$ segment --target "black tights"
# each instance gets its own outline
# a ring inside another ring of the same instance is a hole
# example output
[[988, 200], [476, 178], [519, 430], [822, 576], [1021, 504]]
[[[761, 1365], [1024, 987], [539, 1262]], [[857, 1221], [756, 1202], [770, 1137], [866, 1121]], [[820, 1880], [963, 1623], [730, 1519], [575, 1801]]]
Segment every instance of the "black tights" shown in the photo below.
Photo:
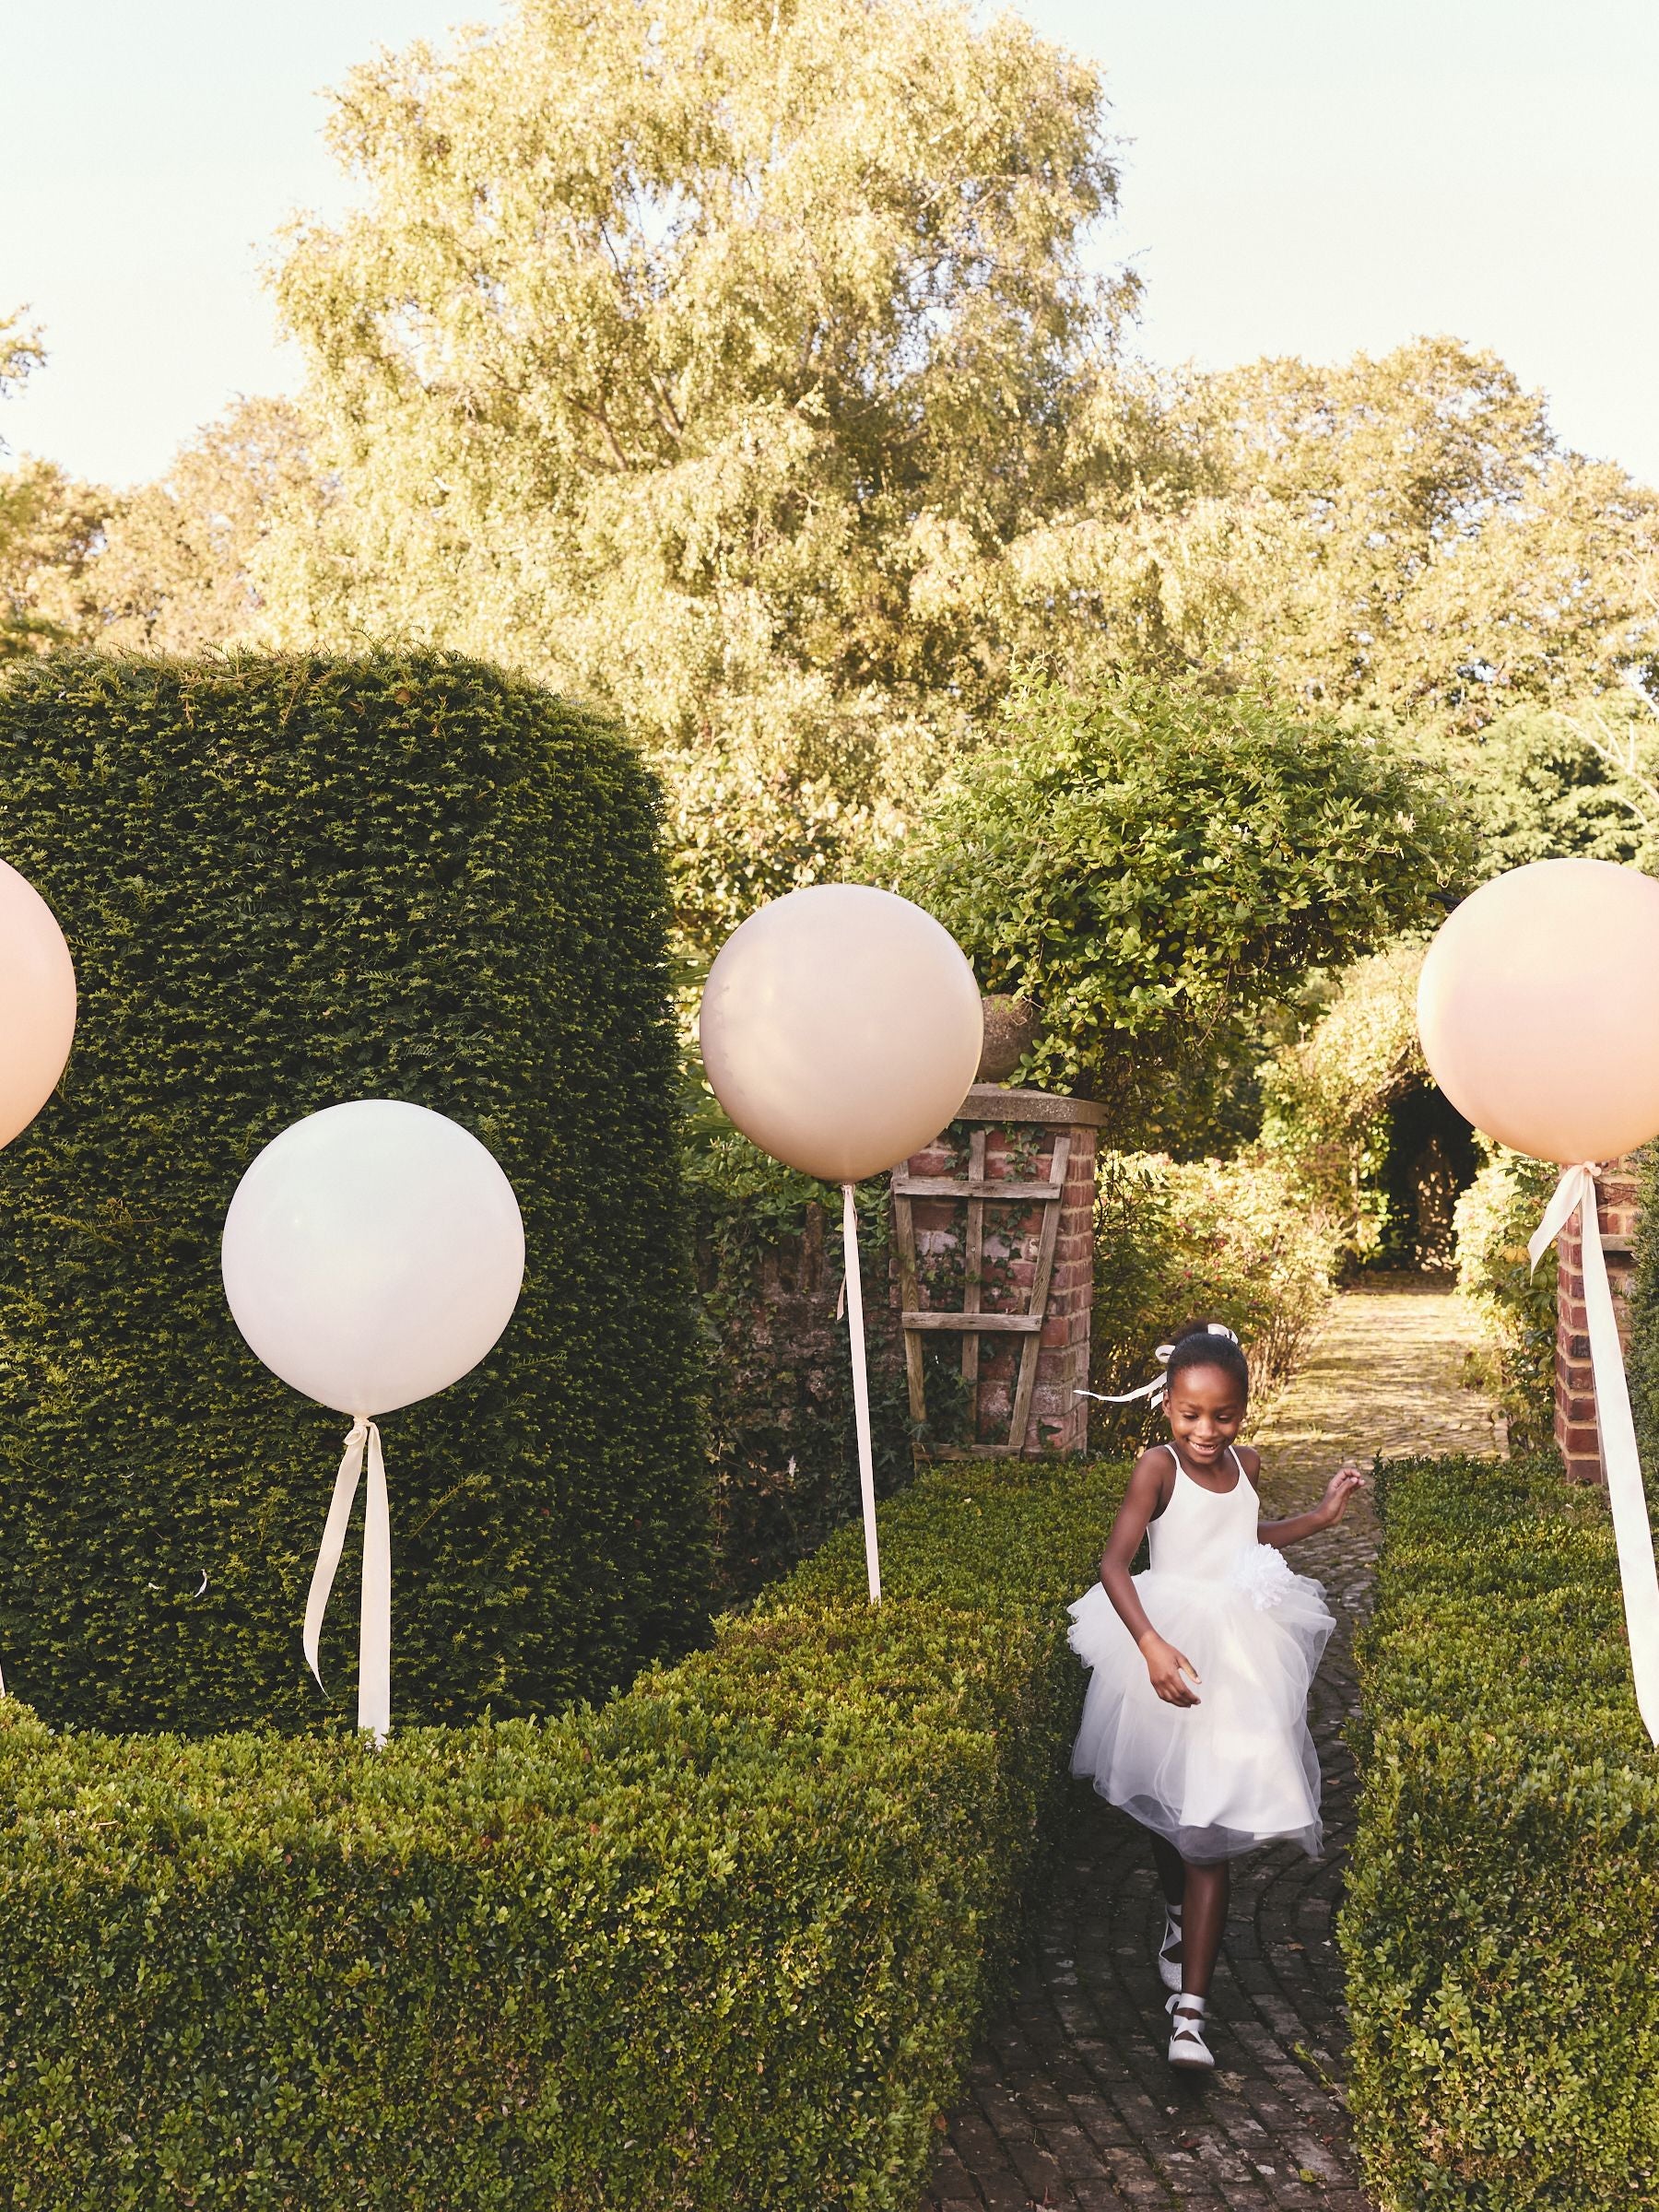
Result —
[[1200, 1865], [1185, 1861], [1167, 1840], [1154, 1834], [1151, 1839], [1160, 1883], [1167, 1904], [1182, 1907], [1182, 1977], [1183, 1993], [1206, 1998], [1222, 1938], [1230, 1901], [1230, 1866], [1228, 1861]]

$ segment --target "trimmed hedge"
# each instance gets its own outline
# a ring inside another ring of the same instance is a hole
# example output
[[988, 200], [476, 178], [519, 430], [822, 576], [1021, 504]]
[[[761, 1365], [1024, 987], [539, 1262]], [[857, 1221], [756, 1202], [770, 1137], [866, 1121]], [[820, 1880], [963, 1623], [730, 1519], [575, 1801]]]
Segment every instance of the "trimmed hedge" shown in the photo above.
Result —
[[248, 1160], [287, 1124], [330, 1102], [371, 1094], [409, 1099], [455, 1117], [490, 1147], [518, 1191], [530, 1253], [522, 1303], [500, 1347], [469, 1379], [386, 1423], [394, 1553], [394, 1701], [399, 1724], [523, 1713], [607, 1688], [705, 1633], [712, 1573], [706, 1476], [695, 1430], [688, 1264], [674, 1133], [677, 1058], [665, 1006], [665, 905], [654, 786], [616, 729], [535, 687], [453, 657], [379, 654], [358, 660], [253, 657], [190, 665], [69, 657], [28, 665], [0, 688], [0, 806], [5, 853], [53, 903], [75, 953], [83, 997], [77, 1041], [62, 1092], [0, 1160], [0, 1648], [8, 1684], [50, 1720], [121, 1730], [316, 1725], [354, 1712], [356, 1557], [346, 1559], [324, 1637], [325, 1708], [302, 1667], [298, 1629], [346, 1420], [297, 1397], [253, 1359], [225, 1309], [218, 1257], [224, 1209]]
[[1342, 1928], [1353, 2037], [1350, 2096], [1368, 2181], [1385, 2212], [1444, 2206], [1500, 2211], [1659, 2205], [1659, 1764], [1633, 1703], [1612, 1528], [1598, 1493], [1570, 1490], [1554, 1458], [1508, 1464], [1463, 1458], [1392, 1465], [1381, 1487], [1386, 1535], [1376, 1617], [1360, 1643], [1362, 1794]]
[[754, 1610], [724, 1620], [714, 1648], [651, 1672], [609, 1704], [552, 1720], [397, 1734], [380, 1756], [340, 1737], [111, 1738], [52, 1734], [13, 1704], [0, 1705], [0, 2010], [8, 2026], [0, 2088], [0, 2165], [19, 2212], [148, 2212], [208, 2205], [224, 2212], [659, 2212], [912, 2211], [933, 2147], [933, 2116], [957, 2088], [978, 2018], [1006, 1975], [1021, 1912], [1057, 1836], [1082, 1675], [1065, 1642], [1063, 1601], [1086, 1583], [1123, 1477], [1071, 1465], [933, 1474], [882, 1509], [885, 1605], [864, 1604], [862, 1534], [851, 1527]]

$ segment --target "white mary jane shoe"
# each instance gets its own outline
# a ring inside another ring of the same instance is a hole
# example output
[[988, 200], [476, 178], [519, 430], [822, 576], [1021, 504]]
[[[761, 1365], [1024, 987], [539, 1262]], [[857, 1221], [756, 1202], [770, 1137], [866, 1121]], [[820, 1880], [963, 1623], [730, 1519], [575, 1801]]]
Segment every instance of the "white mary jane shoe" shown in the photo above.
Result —
[[1182, 1941], [1182, 1907], [1166, 1905], [1166, 1919], [1164, 1934], [1157, 1956], [1158, 1971], [1166, 1990], [1178, 1993], [1182, 1985], [1182, 1969], [1178, 1959], [1171, 1955], [1179, 1951]]
[[1177, 2068], [1197, 2070], [1212, 2070], [1215, 2065], [1214, 2057], [1204, 2038], [1203, 2024], [1207, 2009], [1206, 2000], [1196, 1995], [1178, 1994], [1167, 1999], [1166, 2009], [1172, 2024], [1168, 2052], [1169, 2064]]

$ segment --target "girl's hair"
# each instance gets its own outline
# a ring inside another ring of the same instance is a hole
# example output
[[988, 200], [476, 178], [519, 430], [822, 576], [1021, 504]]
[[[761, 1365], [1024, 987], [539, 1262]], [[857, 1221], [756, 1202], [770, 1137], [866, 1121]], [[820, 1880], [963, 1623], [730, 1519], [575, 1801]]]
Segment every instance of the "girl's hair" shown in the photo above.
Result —
[[1223, 1324], [1199, 1320], [1186, 1324], [1176, 1332], [1165, 1371], [1166, 1398], [1179, 1373], [1187, 1369], [1204, 1367], [1216, 1368], [1236, 1381], [1248, 1399], [1250, 1379], [1247, 1359], [1234, 1333]]

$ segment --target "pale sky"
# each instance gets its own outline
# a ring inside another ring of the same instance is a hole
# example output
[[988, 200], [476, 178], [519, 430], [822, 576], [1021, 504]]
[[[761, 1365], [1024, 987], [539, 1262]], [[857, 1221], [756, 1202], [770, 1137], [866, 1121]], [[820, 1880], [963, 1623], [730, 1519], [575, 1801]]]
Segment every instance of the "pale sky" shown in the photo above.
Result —
[[[1036, 27], [1103, 64], [1122, 145], [1122, 217], [1100, 242], [1103, 258], [1134, 260], [1147, 286], [1138, 347], [1152, 359], [1221, 366], [1273, 351], [1327, 360], [1442, 331], [1496, 350], [1547, 397], [1568, 441], [1659, 483], [1659, 8], [1650, 0], [1023, 0]], [[178, 445], [237, 394], [294, 389], [299, 361], [278, 347], [258, 270], [285, 216], [298, 207], [338, 211], [345, 191], [321, 145], [322, 90], [377, 47], [501, 16], [500, 0], [292, 0], [274, 8], [225, 0], [0, 0], [0, 309], [29, 302], [53, 355], [24, 393], [0, 407], [0, 436], [85, 476], [121, 485], [159, 475]]]

